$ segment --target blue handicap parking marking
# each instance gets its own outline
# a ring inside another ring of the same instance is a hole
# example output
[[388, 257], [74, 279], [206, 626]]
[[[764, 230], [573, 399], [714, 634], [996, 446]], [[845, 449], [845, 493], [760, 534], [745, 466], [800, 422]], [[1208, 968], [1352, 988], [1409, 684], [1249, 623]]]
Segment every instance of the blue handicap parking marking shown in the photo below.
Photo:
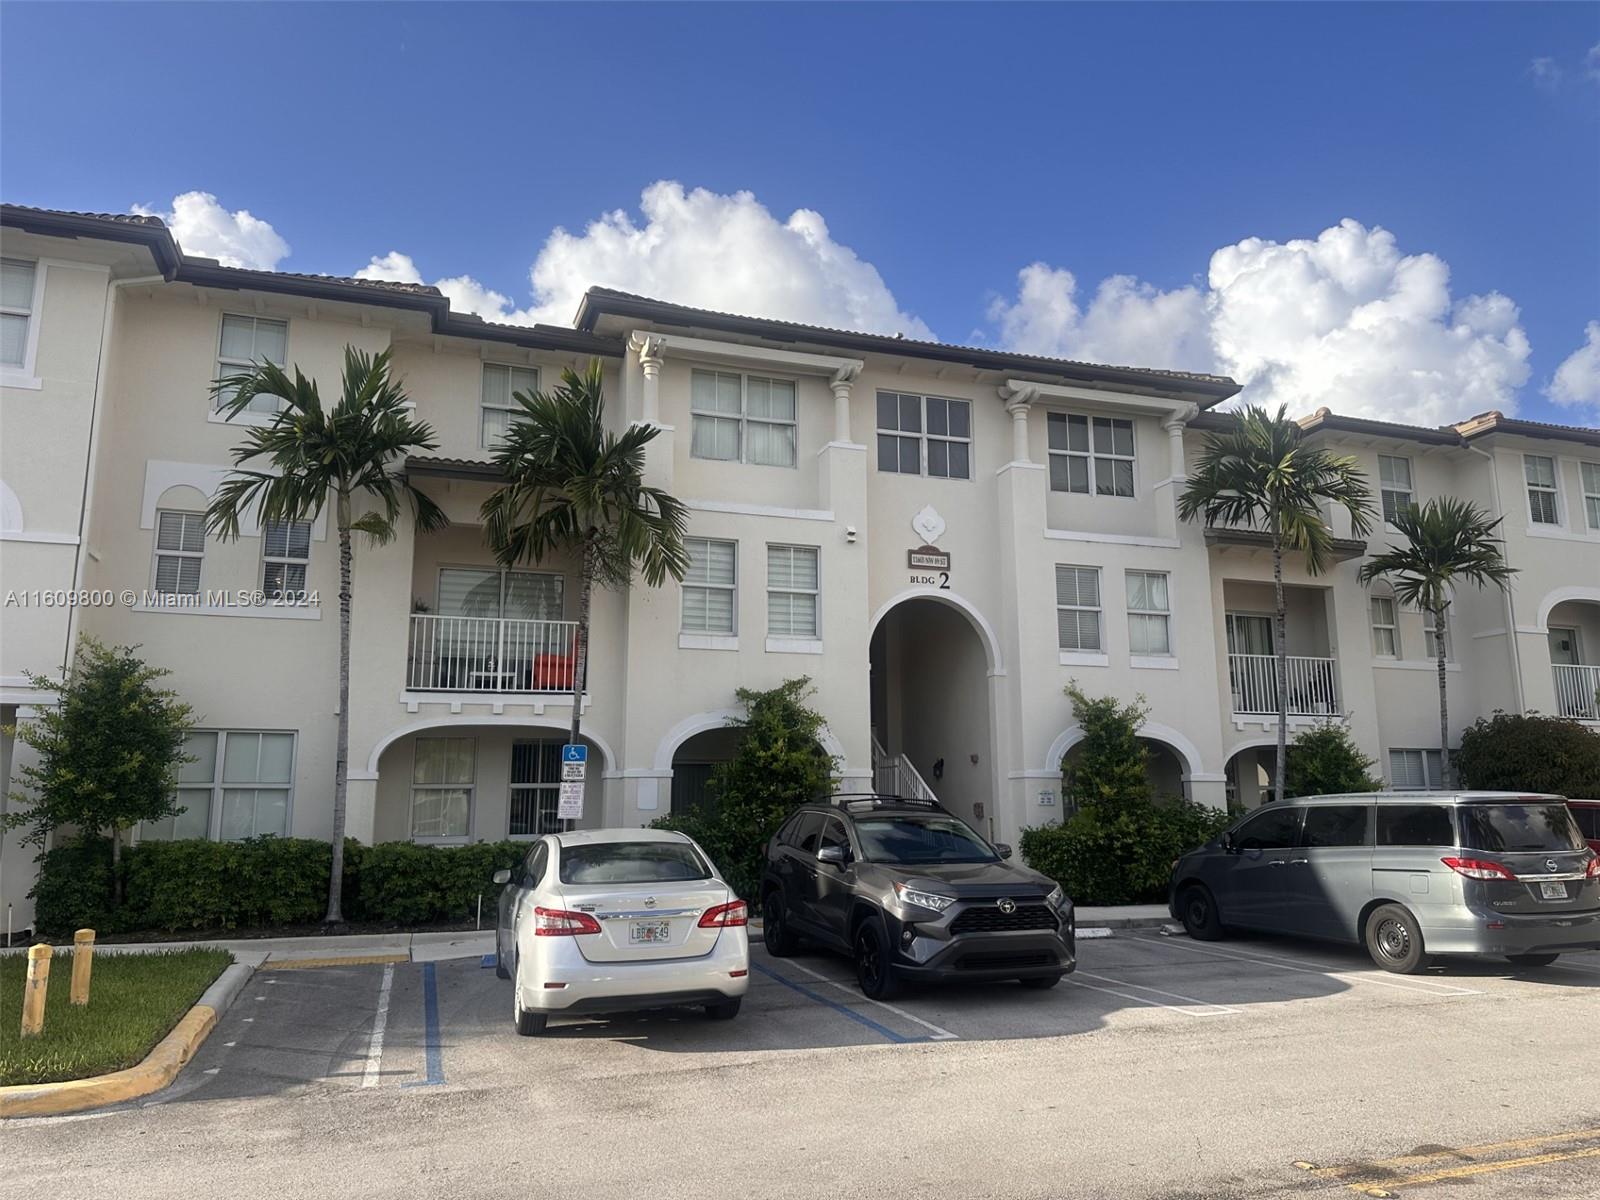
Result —
[[491, 968], [498, 965], [498, 955], [494, 953], [483, 955], [480, 963], [481, 968]]
[[407, 1088], [422, 1086], [439, 1085], [445, 1082], [443, 1075], [436, 966], [430, 961], [423, 966], [424, 996], [424, 1046], [426, 1075], [424, 1079], [405, 1083], [400, 1086]]
[[926, 1037], [902, 1035], [842, 1003], [837, 1002], [758, 963], [752, 961], [750, 965], [752, 969], [791, 989], [807, 998], [836, 1011], [879, 1034], [891, 1042], [904, 1044], [930, 1041]]

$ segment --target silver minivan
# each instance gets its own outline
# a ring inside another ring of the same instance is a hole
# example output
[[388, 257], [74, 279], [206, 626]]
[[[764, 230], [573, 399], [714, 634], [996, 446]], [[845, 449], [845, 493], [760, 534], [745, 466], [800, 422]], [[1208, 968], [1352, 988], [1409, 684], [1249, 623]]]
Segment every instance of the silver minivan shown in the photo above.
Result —
[[1270, 803], [1245, 815], [1213, 841], [1174, 862], [1168, 908], [1194, 938], [1213, 941], [1234, 927], [1364, 944], [1379, 967], [1411, 974], [1425, 968], [1431, 955], [1496, 955], [1520, 966], [1545, 966], [1564, 952], [1600, 949], [1600, 856], [1589, 847], [1561, 796], [1471, 792], [1431, 793], [1408, 792], [1317, 796]]

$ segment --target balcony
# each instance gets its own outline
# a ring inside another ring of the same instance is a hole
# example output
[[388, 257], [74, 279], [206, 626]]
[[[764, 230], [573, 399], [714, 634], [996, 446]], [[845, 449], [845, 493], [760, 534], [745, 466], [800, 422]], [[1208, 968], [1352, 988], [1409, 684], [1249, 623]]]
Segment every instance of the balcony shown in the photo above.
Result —
[[1586, 721], [1600, 721], [1600, 665], [1552, 664], [1557, 707], [1556, 711], [1560, 716]]
[[413, 691], [504, 693], [564, 693], [572, 690], [575, 659], [576, 622], [411, 614], [406, 687]]
[[[1333, 716], [1340, 713], [1335, 662], [1331, 657], [1289, 656], [1286, 661], [1287, 714], [1291, 716]], [[1233, 712], [1238, 715], [1275, 715], [1279, 711], [1276, 681], [1276, 659], [1274, 655], [1229, 653], [1228, 658]]]

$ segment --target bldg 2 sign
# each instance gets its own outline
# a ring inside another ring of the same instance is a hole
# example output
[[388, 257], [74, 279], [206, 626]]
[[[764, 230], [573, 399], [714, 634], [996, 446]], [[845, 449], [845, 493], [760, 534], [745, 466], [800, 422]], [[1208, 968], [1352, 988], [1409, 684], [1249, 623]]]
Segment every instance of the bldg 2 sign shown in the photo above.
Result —
[[908, 552], [908, 566], [911, 570], [910, 581], [913, 585], [928, 586], [948, 590], [950, 585], [950, 555], [935, 544], [946, 529], [946, 523], [932, 505], [923, 507], [911, 520], [912, 530], [923, 539], [924, 544]]

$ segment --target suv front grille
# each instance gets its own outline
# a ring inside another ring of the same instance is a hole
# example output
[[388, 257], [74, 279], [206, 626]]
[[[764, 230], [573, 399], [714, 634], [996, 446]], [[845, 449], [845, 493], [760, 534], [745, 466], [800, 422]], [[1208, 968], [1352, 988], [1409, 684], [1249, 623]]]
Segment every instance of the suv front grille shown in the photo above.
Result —
[[960, 913], [949, 927], [952, 934], [995, 932], [1056, 930], [1059, 924], [1054, 913], [1045, 903], [1020, 904], [1008, 915], [990, 902], [973, 906]]
[[1049, 953], [1006, 954], [1002, 953], [975, 953], [962, 956], [955, 965], [961, 970], [1007, 970], [1049, 966], [1056, 961]]

